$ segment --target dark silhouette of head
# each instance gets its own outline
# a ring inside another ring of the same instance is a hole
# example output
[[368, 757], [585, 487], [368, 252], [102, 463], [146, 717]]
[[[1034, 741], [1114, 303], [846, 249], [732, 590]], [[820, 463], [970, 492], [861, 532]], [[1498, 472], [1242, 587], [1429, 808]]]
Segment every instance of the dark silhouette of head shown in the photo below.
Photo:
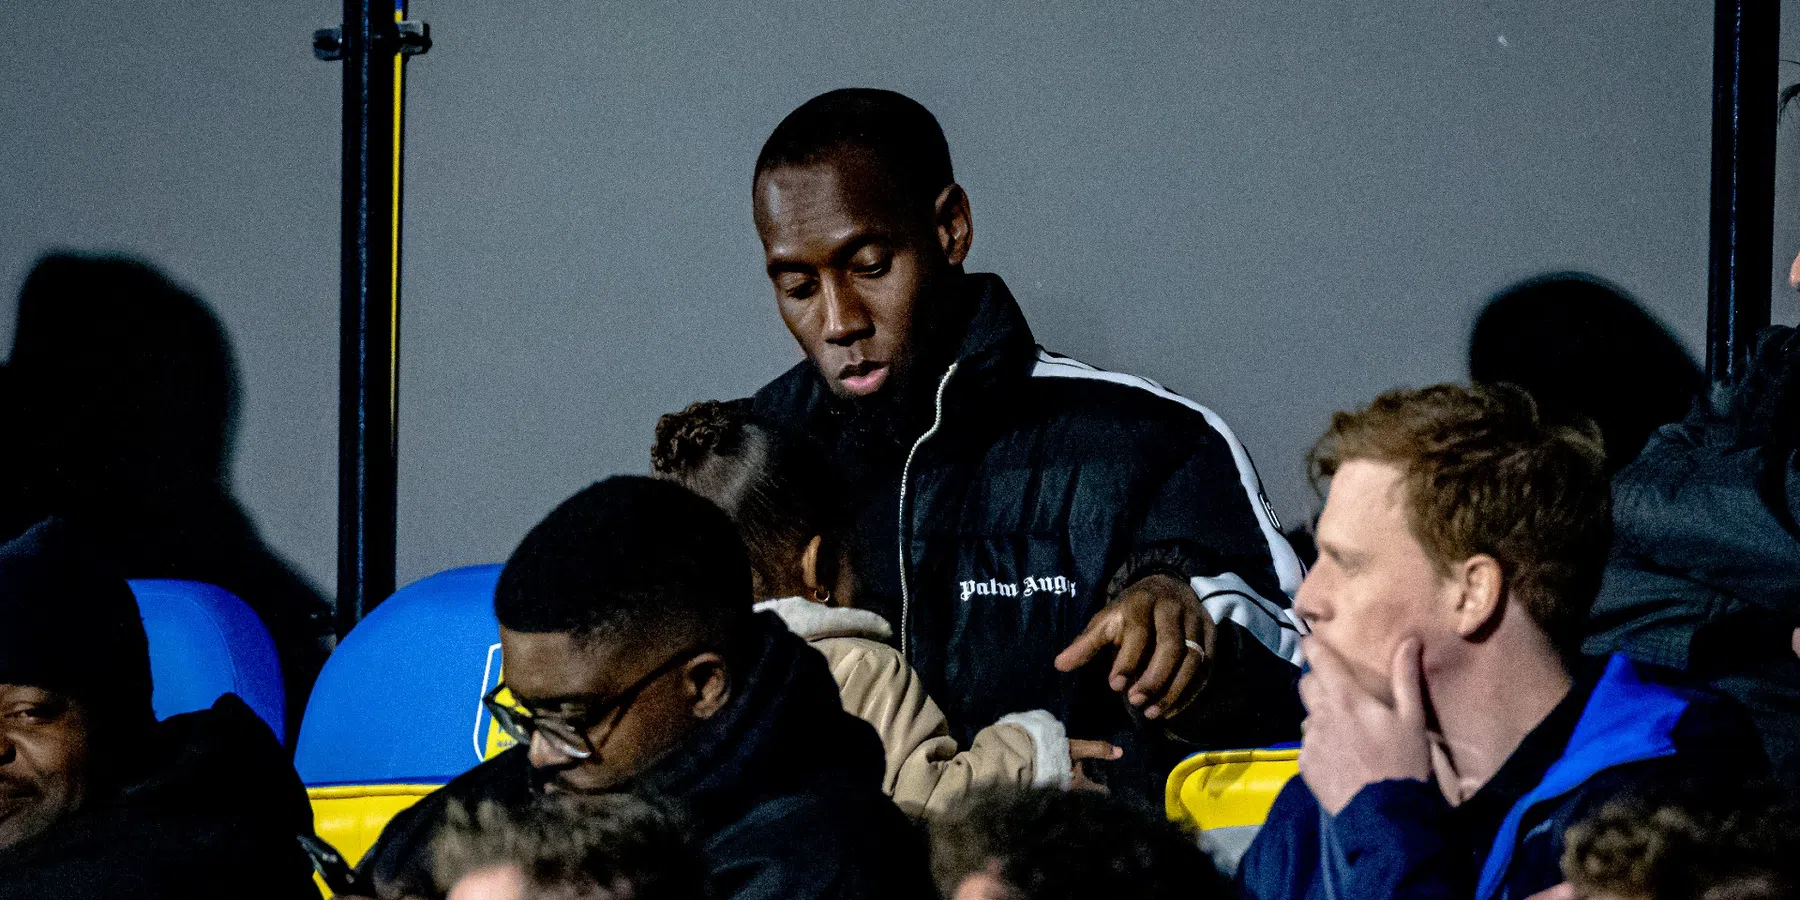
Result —
[[1563, 271], [1514, 284], [1490, 300], [1476, 320], [1469, 342], [1469, 374], [1475, 382], [1515, 384], [1532, 395], [1546, 419], [1569, 422], [1586, 417], [1598, 425], [1604, 438], [1609, 472], [1615, 472], [1636, 457], [1655, 428], [1684, 417], [1702, 387], [1702, 371], [1673, 334], [1618, 286], [1586, 274]]
[[201, 300], [143, 262], [117, 257], [58, 255], [46, 256], [33, 269], [22, 288], [9, 368], [40, 455], [57, 463], [46, 473], [61, 476], [53, 489], [83, 495], [113, 495], [149, 483], [222, 483], [236, 411], [235, 376], [229, 343], [217, 318]]
[[258, 613], [276, 641], [288, 690], [289, 734], [295, 734], [312, 682], [329, 648], [330, 608], [318, 594], [268, 549], [229, 492], [229, 466], [237, 407], [236, 369], [224, 327], [203, 300], [141, 260], [60, 253], [41, 258], [28, 275], [19, 298], [16, 330], [0, 397], [0, 427], [8, 437], [0, 446], [0, 467], [11, 477], [0, 482], [0, 540], [15, 535], [37, 520], [54, 515], [78, 524], [128, 578], [179, 578], [215, 584], [241, 597]]

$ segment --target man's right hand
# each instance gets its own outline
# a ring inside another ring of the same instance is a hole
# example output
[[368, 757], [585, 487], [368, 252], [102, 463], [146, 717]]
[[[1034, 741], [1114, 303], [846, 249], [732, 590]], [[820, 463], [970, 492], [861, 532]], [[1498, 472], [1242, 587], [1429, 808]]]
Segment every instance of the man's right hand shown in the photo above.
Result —
[[1173, 717], [1191, 703], [1205, 683], [1211, 648], [1216, 644], [1216, 629], [1190, 584], [1170, 576], [1157, 573], [1128, 586], [1090, 621], [1083, 633], [1054, 659], [1054, 668], [1069, 673], [1091, 662], [1107, 648], [1115, 650], [1108, 681], [1113, 691], [1124, 694], [1131, 707], [1142, 709], [1146, 719]]
[[1353, 676], [1348, 661], [1311, 636], [1303, 648], [1311, 669], [1300, 680], [1300, 697], [1307, 710], [1299, 762], [1301, 775], [1324, 810], [1334, 815], [1341, 811], [1364, 786], [1387, 780], [1414, 780], [1430, 782], [1434, 773], [1424, 705], [1419, 640], [1408, 637], [1397, 646], [1390, 670], [1392, 703], [1367, 691]]

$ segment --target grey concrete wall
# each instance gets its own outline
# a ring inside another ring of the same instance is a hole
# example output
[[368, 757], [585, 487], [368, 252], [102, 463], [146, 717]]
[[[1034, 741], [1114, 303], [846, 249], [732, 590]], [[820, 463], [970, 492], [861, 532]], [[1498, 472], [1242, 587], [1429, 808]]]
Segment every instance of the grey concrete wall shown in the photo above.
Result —
[[[415, 0], [413, 15], [431, 21], [438, 47], [410, 66], [401, 437], [401, 580], [504, 555], [532, 522], [563, 496], [603, 474], [643, 470], [654, 417], [696, 398], [743, 395], [799, 358], [777, 319], [748, 214], [748, 172], [762, 138], [790, 107], [829, 87], [870, 84], [907, 91], [939, 114], [976, 213], [974, 266], [1007, 276], [1043, 343], [1098, 365], [1148, 375], [1219, 410], [1253, 450], [1278, 508], [1290, 518], [1311, 510], [1301, 457], [1330, 412], [1387, 387], [1458, 377], [1469, 319], [1484, 297], [1512, 280], [1548, 269], [1586, 268], [1633, 290], [1697, 350], [1704, 333], [1711, 4], [1665, 0], [1442, 2], [1403, 0], [1139, 4], [910, 2], [562, 3]], [[309, 57], [309, 31], [338, 20], [336, 3], [11, 2], [0, 8], [0, 342], [9, 342], [11, 303], [30, 260], [49, 247], [128, 250], [158, 263], [210, 301], [231, 332], [244, 382], [234, 486], [271, 543], [328, 590], [334, 573], [338, 69]], [[1777, 255], [1800, 245], [1800, 217], [1787, 199]]]

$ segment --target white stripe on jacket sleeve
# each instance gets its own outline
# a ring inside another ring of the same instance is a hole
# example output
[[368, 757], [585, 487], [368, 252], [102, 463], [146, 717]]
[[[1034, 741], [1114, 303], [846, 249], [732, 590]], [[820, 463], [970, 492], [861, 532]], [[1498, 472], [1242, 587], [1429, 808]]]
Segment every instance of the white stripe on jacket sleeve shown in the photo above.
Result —
[[[1295, 595], [1304, 576], [1303, 567], [1279, 529], [1279, 525], [1248, 452], [1220, 416], [1204, 406], [1141, 377], [1102, 370], [1040, 348], [1032, 377], [1086, 379], [1137, 389], [1180, 404], [1202, 416], [1209, 426], [1225, 441], [1236, 466], [1240, 484], [1247, 497], [1254, 518], [1263, 537], [1281, 590], [1291, 599]], [[1228, 572], [1213, 577], [1192, 579], [1192, 586], [1215, 622], [1231, 621], [1246, 629], [1265, 647], [1282, 658], [1299, 665], [1301, 631], [1290, 610], [1259, 595], [1242, 577]]]

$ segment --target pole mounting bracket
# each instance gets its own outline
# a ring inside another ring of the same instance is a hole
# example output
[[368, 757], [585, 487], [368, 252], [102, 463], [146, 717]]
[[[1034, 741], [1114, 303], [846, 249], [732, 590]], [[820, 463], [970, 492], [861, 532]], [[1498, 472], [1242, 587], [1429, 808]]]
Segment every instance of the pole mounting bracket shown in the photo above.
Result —
[[[377, 42], [393, 47], [392, 52], [408, 57], [426, 54], [433, 47], [429, 23], [416, 20], [405, 20], [393, 24], [392, 28], [382, 28]], [[346, 51], [343, 26], [332, 26], [316, 30], [312, 36], [312, 48], [314, 56], [323, 61], [343, 61]]]

